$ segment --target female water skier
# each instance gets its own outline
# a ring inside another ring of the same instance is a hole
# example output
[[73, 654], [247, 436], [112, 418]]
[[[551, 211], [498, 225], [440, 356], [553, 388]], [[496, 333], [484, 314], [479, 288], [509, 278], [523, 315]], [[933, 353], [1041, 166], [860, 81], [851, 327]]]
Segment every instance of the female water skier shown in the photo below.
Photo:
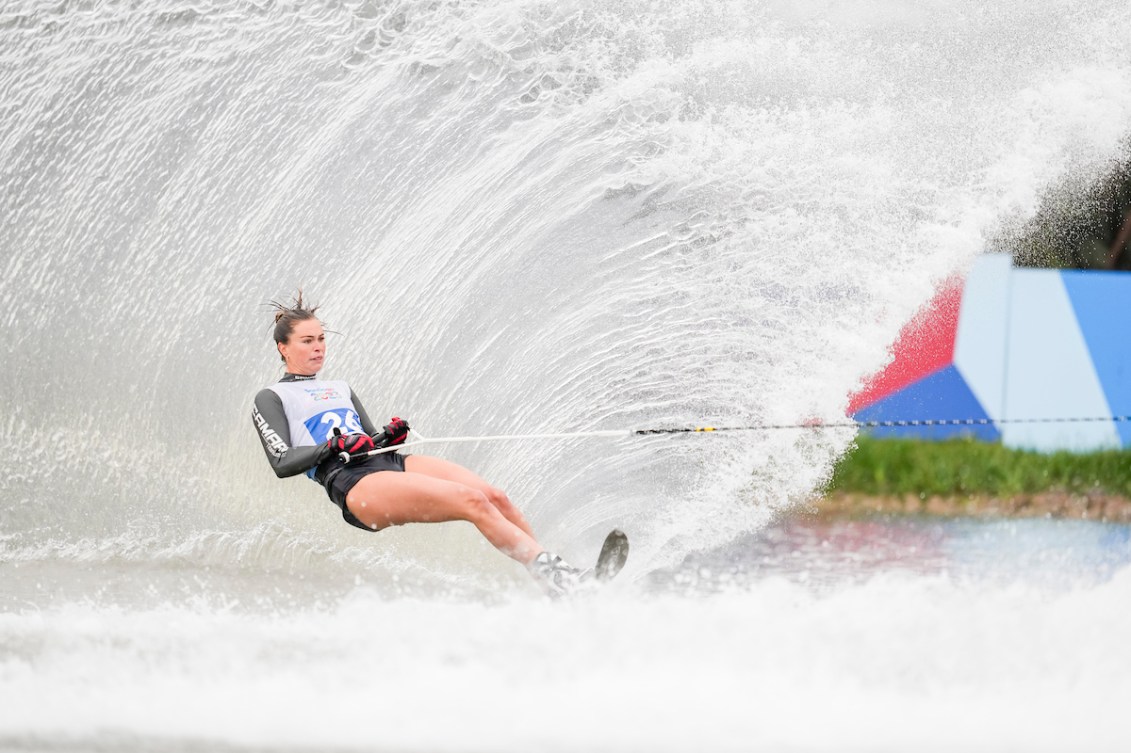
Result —
[[[260, 391], [254, 400], [253, 420], [270, 464], [279, 478], [304, 474], [321, 484], [349, 524], [371, 532], [399, 524], [456, 521], [470, 521], [500, 552], [525, 565], [553, 597], [569, 592], [579, 582], [580, 572], [540, 546], [526, 520], [505, 494], [462, 466], [438, 458], [390, 452], [369, 456], [363, 454], [376, 448], [403, 444], [410, 428], [404, 420], [395, 417], [378, 432], [355, 393], [346, 382], [318, 379], [326, 355], [325, 332], [315, 313], [318, 306], [306, 307], [300, 292], [291, 306], [275, 303], [274, 341], [287, 370], [280, 381]], [[347, 463], [339, 458], [343, 452], [355, 457]]]

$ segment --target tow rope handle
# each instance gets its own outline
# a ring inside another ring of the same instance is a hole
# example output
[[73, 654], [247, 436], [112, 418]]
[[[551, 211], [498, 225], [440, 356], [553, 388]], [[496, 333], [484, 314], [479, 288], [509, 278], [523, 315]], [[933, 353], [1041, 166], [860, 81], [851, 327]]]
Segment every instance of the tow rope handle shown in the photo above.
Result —
[[[388, 445], [391, 439], [384, 431], [379, 435], [380, 439], [371, 435], [370, 436], [374, 441], [375, 449], [364, 453], [357, 454], [356, 457], [366, 457], [393, 451], [401, 447], [405, 446], [405, 443], [393, 446]], [[339, 460], [344, 464], [348, 464], [355, 456], [346, 451], [342, 451], [337, 454]], [[334, 427], [333, 432], [335, 437], [340, 436], [342, 433], [339, 427]]]

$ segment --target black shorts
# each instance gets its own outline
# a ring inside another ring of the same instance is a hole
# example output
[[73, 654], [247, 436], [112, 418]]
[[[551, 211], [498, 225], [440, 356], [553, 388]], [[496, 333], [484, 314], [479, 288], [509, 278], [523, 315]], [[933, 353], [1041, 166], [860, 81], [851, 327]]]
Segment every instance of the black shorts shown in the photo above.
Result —
[[344, 520], [349, 524], [370, 532], [378, 529], [371, 528], [360, 521], [351, 513], [346, 503], [347, 495], [360, 480], [369, 474], [384, 471], [405, 471], [405, 457], [396, 452], [391, 452], [368, 457], [360, 461], [354, 461], [346, 465], [332, 477], [326, 486], [326, 490], [331, 500], [341, 509]]

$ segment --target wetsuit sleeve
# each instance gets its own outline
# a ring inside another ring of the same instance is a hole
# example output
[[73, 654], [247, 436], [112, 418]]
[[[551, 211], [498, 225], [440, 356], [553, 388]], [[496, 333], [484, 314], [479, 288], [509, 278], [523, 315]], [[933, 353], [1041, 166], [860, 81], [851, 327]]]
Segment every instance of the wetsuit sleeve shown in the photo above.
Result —
[[292, 447], [289, 432], [289, 426], [281, 400], [275, 392], [269, 389], [263, 389], [257, 394], [254, 403], [253, 420], [269, 462], [276, 475], [281, 478], [298, 475], [318, 465], [330, 456], [332, 450], [326, 445]]
[[371, 436], [375, 436], [383, 431], [383, 428], [377, 428], [367, 414], [356, 392], [351, 388], [351, 399], [360, 420], [361, 425], [364, 431]]

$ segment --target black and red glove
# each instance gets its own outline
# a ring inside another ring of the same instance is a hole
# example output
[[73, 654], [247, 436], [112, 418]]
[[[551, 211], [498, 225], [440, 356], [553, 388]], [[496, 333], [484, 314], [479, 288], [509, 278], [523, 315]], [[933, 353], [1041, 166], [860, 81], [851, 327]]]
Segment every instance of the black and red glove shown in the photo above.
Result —
[[376, 448], [374, 442], [370, 436], [364, 433], [353, 433], [351, 434], [337, 434], [329, 438], [327, 443], [330, 449], [336, 454], [347, 453], [351, 456], [368, 452]]
[[393, 417], [390, 422], [383, 429], [382, 434], [377, 437], [377, 442], [381, 447], [385, 447], [399, 445], [404, 443], [410, 430], [408, 423], [405, 420], [398, 417]]

